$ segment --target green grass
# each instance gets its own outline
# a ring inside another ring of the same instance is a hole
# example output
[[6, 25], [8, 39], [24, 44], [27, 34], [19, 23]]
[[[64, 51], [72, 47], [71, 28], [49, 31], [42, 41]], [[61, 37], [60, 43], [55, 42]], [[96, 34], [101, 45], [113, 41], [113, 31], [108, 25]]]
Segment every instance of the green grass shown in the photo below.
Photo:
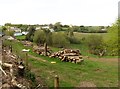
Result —
[[23, 40], [24, 40], [26, 36], [24, 35], [20, 36], [16, 36], [16, 39]]
[[[60, 87], [70, 87], [79, 86], [82, 81], [88, 81], [92, 82], [98, 86], [99, 87], [112, 87], [117, 86], [118, 80], [118, 69], [117, 62], [115, 65], [104, 63], [99, 62], [95, 61], [88, 60], [84, 59], [86, 60], [80, 65], [81, 64], [76, 64], [65, 62], [61, 62], [59, 59], [55, 58], [51, 58], [39, 55], [30, 51], [29, 54], [34, 55], [32, 56], [43, 58], [41, 59], [47, 60], [47, 62], [43, 62], [35, 59], [29, 58], [29, 66], [30, 64], [32, 71], [37, 75], [35, 76], [40, 76], [41, 78], [44, 82], [46, 84], [50, 87], [53, 87], [54, 83], [54, 76], [57, 75], [59, 76], [60, 82]], [[7, 41], [6, 44], [11, 44], [14, 50], [12, 51], [16, 51], [16, 49], [18, 53], [17, 54], [21, 56], [25, 55], [24, 54], [24, 53], [22, 54], [21, 50], [24, 48], [28, 48], [26, 47], [25, 47], [19, 42], [12, 41], [14, 42]], [[88, 49], [83, 46], [85, 45], [74, 45], [74, 44], [70, 46], [73, 48], [80, 48], [82, 52], [83, 55], [87, 55], [87, 54], [83, 52]], [[56, 64], [52, 64], [49, 62], [54, 61], [56, 62]], [[54, 48], [54, 50], [56, 50], [57, 51], [59, 49]]]
[[[62, 62], [56, 59], [51, 59], [46, 57], [42, 57], [42, 58], [47, 60], [48, 61], [47, 63], [32, 59], [29, 60], [30, 64], [32, 64], [32, 68], [33, 66], [36, 70], [37, 68], [37, 75], [40, 75], [45, 81], [48, 85], [48, 86], [52, 87], [53, 85], [53, 80], [55, 75], [58, 75], [60, 79], [60, 86], [63, 87], [68, 87], [79, 86], [80, 82], [85, 81], [90, 81], [94, 82], [97, 86], [101, 87], [110, 86], [117, 86], [118, 79], [117, 74], [118, 74], [117, 70], [117, 66], [112, 66], [105, 64], [100, 63], [88, 60], [84, 60], [86, 61], [82, 64], [81, 65], [75, 64], [70, 63]], [[50, 61], [56, 61], [56, 64], [51, 64]], [[100, 71], [95, 71], [98, 69], [100, 69]]]
[[83, 44], [72, 44], [71, 43], [70, 48], [77, 49], [79, 49], [81, 52], [83, 56], [84, 56], [97, 57], [98, 57], [98, 56], [91, 54], [87, 51], [89, 51], [87, 45]]

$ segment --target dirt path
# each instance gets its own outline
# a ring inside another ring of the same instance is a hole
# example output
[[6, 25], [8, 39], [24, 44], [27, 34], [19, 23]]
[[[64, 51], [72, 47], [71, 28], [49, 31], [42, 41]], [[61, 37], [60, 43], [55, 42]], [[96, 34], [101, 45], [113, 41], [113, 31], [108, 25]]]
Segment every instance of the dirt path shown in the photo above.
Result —
[[[89, 60], [101, 62], [112, 63], [118, 63], [118, 58], [96, 58], [90, 57], [88, 58], [84, 56], [83, 58]], [[45, 60], [39, 57], [35, 57], [35, 56], [29, 54], [28, 56], [34, 59], [36, 59], [40, 61], [47, 62], [47, 60]]]
[[33, 55], [28, 54], [29, 57], [35, 59], [39, 60], [40, 61], [47, 62], [47, 61], [41, 58], [33, 56]]

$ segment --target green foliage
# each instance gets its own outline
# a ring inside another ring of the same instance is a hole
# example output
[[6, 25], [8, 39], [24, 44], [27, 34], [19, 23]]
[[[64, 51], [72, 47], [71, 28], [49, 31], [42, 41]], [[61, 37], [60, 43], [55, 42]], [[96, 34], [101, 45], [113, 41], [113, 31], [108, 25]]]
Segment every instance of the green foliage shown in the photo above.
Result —
[[16, 39], [21, 40], [25, 40], [25, 37], [27, 36], [23, 35], [21, 36], [16, 36]]
[[[33, 56], [41, 58], [47, 61], [48, 62], [42, 62], [44, 61], [37, 60], [33, 58], [29, 58], [29, 60], [28, 60], [31, 66], [31, 69], [34, 70], [35, 70], [35, 75], [40, 77], [49, 87], [53, 87], [54, 84], [53, 79], [55, 75], [58, 75], [60, 79], [60, 87], [74, 87], [80, 85], [81, 82], [86, 81], [86, 80], [91, 82], [92, 81], [98, 87], [107, 87], [105, 86], [114, 87], [112, 86], [117, 87], [118, 85], [118, 66], [116, 61], [116, 63], [106, 62], [98, 60], [97, 61], [89, 60], [85, 59], [84, 63], [80, 65], [75, 64], [67, 62], [67, 63], [61, 61], [55, 58], [51, 58], [44, 56], [39, 55], [31, 51], [28, 53]], [[14, 41], [10, 43], [14, 44], [13, 45], [12, 47], [16, 50], [16, 48], [19, 52], [20, 53], [17, 55], [21, 55], [21, 50], [25, 47], [22, 44]], [[79, 48], [76, 46], [79, 46], [80, 49], [86, 49], [86, 47], [83, 47], [84, 45], [83, 46], [77, 45], [75, 43], [74, 47], [77, 48]], [[49, 62], [54, 61], [56, 62], [56, 64], [52, 64]], [[33, 75], [29, 74], [27, 75], [30, 76], [34, 76], [34, 73]], [[34, 82], [34, 77], [32, 77], [31, 78]], [[36, 78], [37, 80], [37, 77]]]
[[58, 32], [52, 34], [52, 40], [53, 46], [60, 47], [65, 47], [69, 45], [69, 41], [67, 39], [65, 34], [61, 32], [57, 33]]
[[4, 32], [8, 29], [4, 26], [1, 27], [2, 32]]
[[53, 27], [56, 32], [59, 31], [63, 30], [62, 29], [62, 26], [60, 22], [56, 22], [54, 25], [54, 27]]
[[115, 23], [109, 28], [108, 27], [108, 32], [106, 36], [105, 37], [104, 42], [106, 45], [108, 55], [118, 55], [118, 26], [117, 22]]
[[9, 36], [13, 36], [14, 35], [14, 31], [12, 30], [8, 30], [10, 31], [6, 30], [5, 33], [5, 35]]
[[11, 23], [5, 23], [5, 26], [11, 26]]
[[97, 55], [99, 55], [99, 53], [101, 53], [104, 49], [102, 36], [98, 35], [89, 35], [86, 39], [86, 44], [88, 45], [90, 53]]
[[25, 77], [33, 82], [35, 82], [35, 74], [30, 71], [31, 70], [26, 70], [25, 73]]
[[33, 41], [38, 44], [44, 44], [46, 38], [45, 35], [44, 31], [40, 30], [37, 30], [37, 32], [36, 30], [33, 38]]
[[68, 41], [69, 40], [71, 44], [80, 44], [81, 43], [80, 39], [77, 38], [73, 36], [74, 37], [68, 37]]
[[26, 36], [26, 40], [33, 41], [34, 31], [35, 33], [35, 29], [32, 25], [29, 29], [29, 32]]
[[44, 44], [45, 42], [49, 45], [52, 45], [52, 34], [49, 30], [45, 29], [43, 30], [39, 30], [35, 31], [34, 38], [33, 36], [33, 41], [39, 45], [40, 44]]
[[27, 31], [28, 26], [26, 25], [21, 25], [23, 26], [19, 27], [22, 31]]
[[78, 40], [77, 37], [74, 36], [74, 27], [69, 27], [69, 29], [68, 30], [64, 32], [67, 37], [67, 38], [71, 44], [79, 44], [80, 42], [79, 38]]

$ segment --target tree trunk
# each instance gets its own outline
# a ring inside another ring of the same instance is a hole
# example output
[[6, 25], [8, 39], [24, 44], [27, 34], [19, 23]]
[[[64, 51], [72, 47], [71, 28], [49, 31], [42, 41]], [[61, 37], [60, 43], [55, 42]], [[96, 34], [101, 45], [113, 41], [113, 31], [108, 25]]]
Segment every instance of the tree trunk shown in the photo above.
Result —
[[44, 45], [45, 51], [44, 49], [45, 52], [45, 56], [47, 56], [47, 43], [45, 41]]

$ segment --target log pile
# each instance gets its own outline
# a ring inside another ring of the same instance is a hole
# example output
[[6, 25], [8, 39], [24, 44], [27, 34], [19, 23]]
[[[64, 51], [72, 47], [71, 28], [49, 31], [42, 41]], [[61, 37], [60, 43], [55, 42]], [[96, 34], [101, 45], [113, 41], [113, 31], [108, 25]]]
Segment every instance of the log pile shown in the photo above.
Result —
[[76, 49], [62, 49], [64, 50], [53, 53], [52, 53], [49, 57], [53, 58], [51, 57], [56, 58], [54, 57], [58, 58], [62, 61], [76, 63], [81, 63], [83, 61], [80, 50]]
[[29, 47], [33, 46], [33, 43], [28, 41], [21, 41], [24, 46], [29, 46]]
[[31, 82], [30, 84], [29, 80], [25, 79], [24, 77], [20, 76], [19, 71], [23, 70], [21, 71], [23, 71], [24, 65], [19, 64], [21, 63], [18, 59], [18, 58], [15, 54], [11, 53], [11, 51], [7, 49], [3, 49], [2, 58], [2, 60], [0, 62], [0, 70], [2, 74], [2, 79], [1, 77], [2, 82], [2, 86], [0, 86], [0, 88], [5, 89], [29, 89], [31, 86]]
[[[40, 55], [45, 55], [45, 47], [43, 46], [33, 46], [33, 52], [34, 52]], [[48, 46], [47, 48], [47, 55], [50, 56], [52, 52], [52, 51]]]

